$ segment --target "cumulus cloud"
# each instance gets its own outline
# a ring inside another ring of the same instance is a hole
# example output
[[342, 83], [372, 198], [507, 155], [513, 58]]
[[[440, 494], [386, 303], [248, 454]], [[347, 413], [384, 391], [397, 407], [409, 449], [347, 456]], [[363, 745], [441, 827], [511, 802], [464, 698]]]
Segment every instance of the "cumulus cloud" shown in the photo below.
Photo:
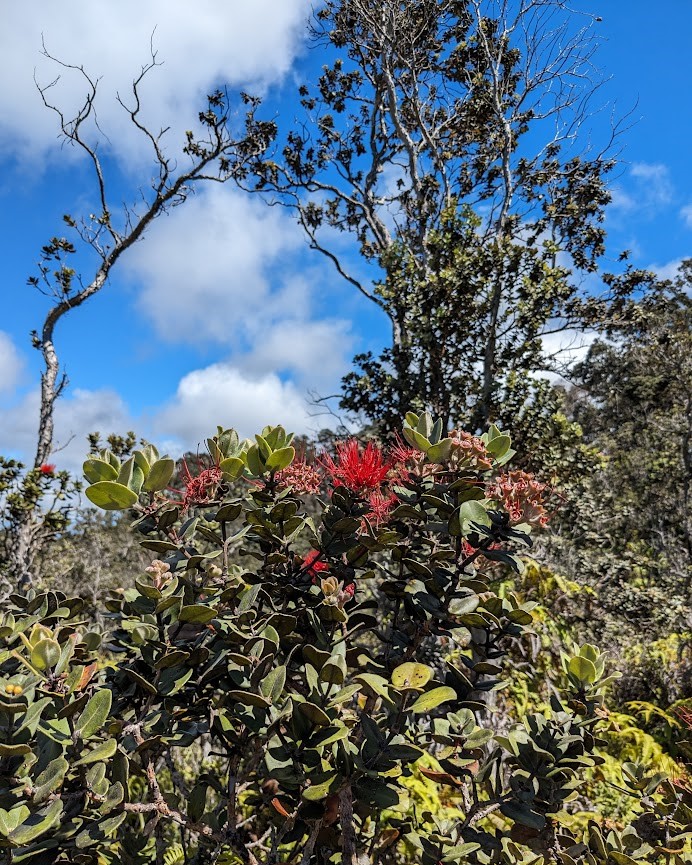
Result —
[[9, 334], [0, 330], [0, 394], [11, 394], [18, 386], [22, 378], [24, 371], [24, 360]]
[[[124, 263], [125, 271], [141, 286], [137, 304], [153, 323], [159, 336], [171, 341], [193, 343], [210, 339], [218, 343], [247, 345], [249, 335], [245, 329], [254, 320], [265, 321], [270, 312], [270, 268], [276, 258], [295, 250], [302, 240], [293, 222], [283, 213], [228, 187], [212, 186], [153, 224], [145, 240], [134, 248]], [[283, 298], [282, 308], [302, 298]]]
[[274, 370], [291, 371], [296, 379], [311, 389], [331, 385], [344, 374], [347, 366], [347, 355], [351, 355], [354, 341], [349, 322], [337, 320], [304, 321], [299, 318], [287, 318], [270, 326], [263, 337], [257, 341], [252, 351], [242, 358], [243, 368], [252, 374], [265, 374]]
[[[56, 402], [55, 417], [55, 452], [51, 459], [60, 470], [65, 469], [80, 475], [87, 448], [86, 435], [97, 430], [105, 435], [114, 432], [122, 434], [136, 427], [124, 400], [112, 390], [92, 390], [76, 389]], [[4, 412], [4, 419], [0, 429], [0, 452], [20, 457], [26, 461], [32, 459], [35, 451], [39, 408], [39, 390], [32, 390], [17, 404]]]
[[164, 66], [148, 75], [142, 87], [144, 119], [155, 129], [171, 125], [171, 118], [195, 118], [202, 97], [218, 83], [261, 88], [285, 76], [302, 41], [311, 0], [229, 0], [223, 4], [210, 0], [186, 3], [163, 0], [120, 0], [116, 3], [84, 3], [79, 0], [64, 0], [61, 4], [40, 0], [34, 3], [7, 3], [3, 9], [2, 48], [4, 79], [13, 83], [0, 91], [0, 150], [17, 157], [39, 158], [56, 145], [56, 118], [43, 108], [33, 80], [35, 70], [38, 83], [47, 84], [60, 75], [60, 80], [50, 95], [69, 115], [80, 105], [85, 93], [83, 80], [75, 70], [60, 69], [41, 55], [42, 37], [48, 51], [66, 63], [82, 65], [94, 79], [100, 78], [99, 120], [117, 155], [130, 158], [144, 146], [123, 121], [123, 114], [114, 97], [118, 91], [127, 98], [133, 78], [149, 58], [151, 40]]
[[154, 430], [169, 439], [179, 440], [185, 447], [193, 449], [220, 425], [236, 428], [242, 437], [250, 437], [267, 425], [280, 423], [292, 432], [305, 433], [320, 425], [310, 415], [305, 399], [292, 382], [284, 382], [275, 373], [267, 373], [254, 378], [242, 370], [225, 363], [216, 363], [205, 368], [188, 373], [180, 382], [174, 398], [157, 415], [154, 421]]
[[330, 384], [343, 373], [353, 343], [349, 322], [335, 317], [313, 319], [315, 287], [325, 278], [325, 264], [293, 274], [284, 263], [299, 253], [304, 241], [296, 225], [283, 210], [267, 207], [261, 201], [226, 187], [212, 186], [153, 225], [145, 241], [137, 245], [123, 263], [127, 274], [138, 286], [137, 305], [152, 323], [158, 336], [170, 342], [221, 346], [230, 352], [235, 364], [254, 376], [278, 371], [288, 373], [310, 388]]

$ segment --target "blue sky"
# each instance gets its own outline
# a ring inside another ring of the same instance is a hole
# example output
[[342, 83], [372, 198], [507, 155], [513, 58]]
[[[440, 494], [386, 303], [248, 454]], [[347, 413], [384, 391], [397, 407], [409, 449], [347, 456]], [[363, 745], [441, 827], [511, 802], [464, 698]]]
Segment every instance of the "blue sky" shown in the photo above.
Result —
[[[246, 435], [268, 422], [281, 421], [300, 432], [321, 427], [306, 399], [308, 392], [333, 393], [354, 352], [380, 346], [388, 333], [379, 312], [339, 280], [327, 263], [308, 251], [289, 215], [227, 187], [213, 186], [156, 222], [146, 240], [123, 258], [109, 285], [92, 301], [63, 320], [55, 337], [71, 383], [58, 411], [57, 438], [64, 447], [54, 461], [71, 469], [81, 460], [86, 432], [134, 430], [175, 449], [194, 446], [219, 423], [236, 426]], [[32, 80], [50, 81], [55, 73], [40, 55], [41, 32], [50, 51], [103, 77], [99, 117], [112, 142], [115, 198], [129, 198], [148, 178], [149, 164], [137, 140], [131, 137], [113, 97], [145, 61], [152, 30], [163, 67], [152, 72], [145, 93], [150, 122], [171, 124], [171, 148], [210, 85], [219, 80], [280, 96], [283, 114], [291, 117], [294, 83], [314, 75], [322, 58], [305, 48], [303, 23], [311, 5], [305, 0], [228, 0], [223, 16], [215, 0], [187, 4], [153, 0], [145, 4], [127, 0], [114, 4], [40, 0], [32, 4], [12, 4], [0, 37], [0, 210], [4, 313], [0, 321], [0, 452], [21, 454], [31, 450], [35, 434], [40, 356], [30, 348], [29, 332], [40, 325], [49, 301], [25, 285], [44, 242], [63, 232], [62, 213], [90, 212], [94, 186], [83, 162], [57, 144], [55, 120], [40, 103]], [[614, 259], [622, 248], [630, 248], [633, 262], [671, 274], [678, 260], [692, 254], [692, 174], [689, 159], [692, 125], [691, 60], [692, 4], [679, 0], [663, 0], [654, 7], [643, 0], [578, 1], [578, 5], [602, 16], [597, 64], [608, 78], [598, 100], [607, 106], [593, 121], [594, 137], [602, 135], [611, 115], [632, 112], [620, 142], [622, 163], [613, 179], [614, 200], [608, 213], [609, 249]], [[79, 104], [79, 81], [65, 75], [55, 93], [65, 106]]]

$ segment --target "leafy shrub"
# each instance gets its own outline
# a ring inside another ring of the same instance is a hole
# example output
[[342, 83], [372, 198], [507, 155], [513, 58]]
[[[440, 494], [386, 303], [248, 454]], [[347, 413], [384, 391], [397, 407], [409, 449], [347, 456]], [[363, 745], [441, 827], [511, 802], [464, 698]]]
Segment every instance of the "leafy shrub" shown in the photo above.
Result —
[[[692, 793], [633, 763], [624, 765], [623, 789], [640, 805], [636, 824], [571, 830], [569, 816], [586, 770], [603, 761], [595, 752], [606, 686], [605, 657], [590, 644], [575, 648], [555, 672], [549, 708], [528, 714], [510, 729], [497, 729], [492, 696], [512, 679], [507, 654], [530, 631], [532, 606], [499, 585], [503, 568], [522, 569], [519, 553], [530, 545], [531, 528], [547, 521], [543, 486], [530, 476], [503, 468], [513, 455], [509, 438], [493, 426], [481, 439], [409, 413], [398, 445], [387, 454], [375, 444], [342, 443], [315, 468], [296, 459], [291, 436], [280, 427], [267, 427], [252, 443], [221, 427], [207, 442], [209, 458], [193, 472], [186, 465], [176, 491], [169, 490], [176, 466], [149, 444], [123, 462], [106, 449], [84, 463], [89, 500], [106, 510], [131, 510], [142, 547], [157, 556], [128, 590], [113, 591], [107, 605], [109, 628], [105, 643], [82, 620], [83, 602], [56, 591], [11, 596], [0, 626], [0, 841], [7, 863], [302, 863], [549, 863], [606, 865], [642, 862], [683, 863], [692, 813]], [[327, 480], [327, 497], [314, 517], [304, 506], [317, 487]], [[443, 794], [444, 808], [430, 808], [430, 782]]]

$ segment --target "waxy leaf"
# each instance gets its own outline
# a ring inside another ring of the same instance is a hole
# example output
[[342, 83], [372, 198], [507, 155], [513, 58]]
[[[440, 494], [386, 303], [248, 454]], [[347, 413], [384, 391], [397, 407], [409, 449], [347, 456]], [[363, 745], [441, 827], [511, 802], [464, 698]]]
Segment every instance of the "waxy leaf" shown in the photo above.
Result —
[[104, 689], [96, 692], [87, 704], [84, 710], [77, 720], [75, 726], [75, 731], [76, 735], [86, 740], [99, 731], [107, 719], [109, 714], [112, 702], [112, 693], [109, 689]]
[[86, 488], [86, 496], [93, 504], [102, 509], [107, 510], [124, 510], [130, 508], [137, 502], [138, 498], [137, 494], [126, 486], [113, 481], [101, 481]]
[[416, 713], [427, 712], [446, 702], [458, 699], [454, 689], [447, 686], [442, 686], [433, 689], [420, 695], [410, 707], [410, 711]]
[[163, 490], [167, 487], [170, 482], [175, 470], [175, 463], [173, 459], [168, 458], [164, 458], [156, 461], [151, 467], [148, 475], [143, 484], [143, 490], [150, 492], [155, 492]]
[[83, 464], [83, 474], [91, 485], [102, 481], [114, 481], [118, 478], [118, 473], [114, 467], [109, 463], [97, 458], [92, 458], [87, 460]]
[[434, 672], [427, 666], [419, 663], [407, 662], [396, 667], [391, 676], [392, 685], [398, 690], [411, 689], [421, 690], [431, 679]]

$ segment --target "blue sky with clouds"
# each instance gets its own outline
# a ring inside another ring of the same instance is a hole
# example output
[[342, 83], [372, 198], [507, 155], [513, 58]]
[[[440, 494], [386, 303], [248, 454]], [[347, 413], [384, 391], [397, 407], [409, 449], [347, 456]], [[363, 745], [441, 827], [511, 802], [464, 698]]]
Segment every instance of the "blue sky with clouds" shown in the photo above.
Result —
[[[86, 432], [134, 430], [172, 448], [192, 447], [219, 423], [235, 425], [246, 435], [268, 422], [280, 420], [298, 431], [312, 431], [323, 424], [313, 416], [306, 395], [333, 393], [355, 350], [378, 347], [386, 337], [386, 326], [375, 308], [339, 280], [327, 263], [306, 249], [302, 236], [286, 212], [268, 207], [228, 186], [213, 185], [156, 222], [145, 239], [122, 259], [109, 285], [85, 306], [64, 318], [55, 337], [71, 383], [58, 409], [57, 437], [65, 447], [56, 457], [58, 465], [72, 468], [81, 461]], [[281, 96], [282, 111], [290, 114], [294, 83], [316, 73], [321, 58], [304, 44], [308, 0], [243, 0], [183, 2], [122, 0], [116, 4], [40, 0], [7, 5], [0, 40], [0, 240], [3, 264], [3, 314], [0, 320], [0, 452], [22, 454], [31, 449], [36, 428], [39, 355], [30, 348], [29, 332], [40, 325], [49, 301], [25, 285], [43, 245], [53, 234], [63, 234], [62, 213], [90, 212], [94, 188], [84, 162], [57, 142], [55, 119], [42, 105], [32, 80], [51, 81], [55, 72], [40, 54], [42, 33], [49, 51], [102, 77], [99, 120], [110, 139], [116, 198], [128, 198], [149, 181], [150, 163], [114, 100], [146, 59], [151, 32], [164, 65], [147, 77], [144, 106], [151, 123], [171, 125], [171, 149], [198, 110], [199, 98], [217, 81]], [[592, 120], [595, 137], [604, 134], [612, 109], [618, 117], [629, 113], [608, 219], [611, 257], [628, 247], [636, 264], [671, 273], [679, 259], [692, 254], [692, 175], [689, 164], [692, 99], [690, 94], [692, 6], [687, 0], [662, 0], [654, 6], [643, 0], [578, 0], [578, 6], [603, 16], [597, 64], [608, 78], [598, 100], [608, 106]], [[82, 89], [77, 77], [64, 75], [54, 94], [63, 106], [78, 105]]]

